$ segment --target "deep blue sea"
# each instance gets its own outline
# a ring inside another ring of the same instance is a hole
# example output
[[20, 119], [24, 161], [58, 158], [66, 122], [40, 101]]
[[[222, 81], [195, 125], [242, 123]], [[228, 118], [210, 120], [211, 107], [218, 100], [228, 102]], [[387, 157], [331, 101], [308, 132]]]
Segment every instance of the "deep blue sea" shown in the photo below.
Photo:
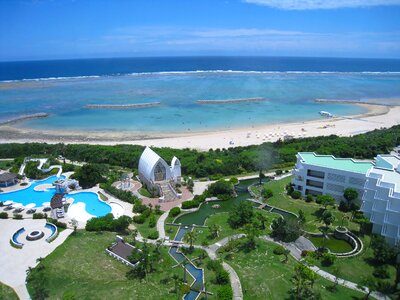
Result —
[[[28, 114], [43, 112], [51, 114], [46, 118], [20, 122], [16, 126], [40, 129], [160, 132], [212, 130], [291, 121], [307, 120], [319, 118], [318, 110], [326, 110], [338, 115], [349, 115], [363, 112], [362, 108], [353, 105], [314, 103], [315, 98], [362, 100], [379, 98], [381, 102], [394, 103], [400, 96], [400, 60], [323, 58], [267, 57], [166, 57], [160, 58], [126, 58], [15, 62], [0, 62], [0, 121]], [[161, 106], [129, 110], [107, 109], [90, 109], [83, 107], [88, 104], [129, 104], [161, 101]], [[206, 105], [196, 103], [196, 100], [220, 100], [260, 97], [267, 98], [265, 102]]]

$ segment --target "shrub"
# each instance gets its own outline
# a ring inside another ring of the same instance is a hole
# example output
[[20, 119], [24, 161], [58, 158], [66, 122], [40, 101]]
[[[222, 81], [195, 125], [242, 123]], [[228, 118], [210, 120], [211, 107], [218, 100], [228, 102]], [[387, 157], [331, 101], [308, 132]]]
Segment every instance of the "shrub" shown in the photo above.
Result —
[[285, 248], [283, 246], [279, 245], [275, 247], [273, 251], [274, 254], [277, 255], [283, 255], [285, 252]]
[[150, 217], [149, 222], [149, 226], [150, 228], [154, 228], [156, 226], [157, 220], [155, 216], [155, 215], [152, 214]]
[[302, 250], [301, 255], [301, 257], [307, 257], [309, 253], [309, 251], [307, 250]]
[[390, 277], [390, 276], [385, 266], [380, 265], [382, 266], [378, 266], [374, 269], [373, 274], [374, 277], [382, 279], [386, 279]]
[[198, 207], [201, 204], [198, 201], [194, 200], [188, 200], [190, 201], [186, 201], [182, 202], [182, 209], [189, 209]]
[[223, 269], [221, 268], [219, 269], [217, 269], [216, 274], [215, 280], [216, 284], [223, 285], [229, 283], [229, 273]]
[[23, 219], [23, 218], [22, 214], [14, 214], [13, 219]]
[[146, 220], [147, 219], [145, 215], [141, 214], [140, 215], [134, 216], [132, 219], [133, 222], [139, 224], [143, 224]]
[[308, 194], [305, 199], [305, 201], [309, 203], [309, 202], [313, 202], [314, 201], [314, 197], [310, 194]]
[[169, 213], [169, 217], [174, 217], [178, 216], [181, 212], [181, 209], [179, 207], [175, 207], [171, 209]]
[[27, 182], [23, 182], [19, 185], [22, 186], [27, 186], [29, 184]]
[[233, 299], [233, 293], [232, 289], [230, 285], [224, 285], [218, 289], [217, 294], [217, 299], [220, 300], [229, 300]]
[[239, 182], [238, 178], [234, 177], [231, 177], [229, 181], [234, 185], [238, 184]]
[[32, 216], [33, 219], [45, 219], [47, 216], [47, 214], [43, 213], [34, 213]]
[[0, 219], [7, 219], [8, 217], [8, 213], [6, 212], [1, 212], [0, 215]]
[[228, 195], [230, 196], [234, 194], [234, 190], [233, 185], [231, 182], [221, 179], [209, 185], [208, 189], [207, 187], [207, 192], [208, 194], [213, 196], [224, 195]]
[[285, 187], [286, 190], [288, 195], [291, 195], [294, 191], [293, 184], [289, 182]]
[[323, 266], [330, 266], [335, 262], [336, 258], [337, 257], [333, 254], [327, 252], [322, 254], [322, 260], [321, 262]]
[[294, 199], [300, 199], [301, 197], [301, 193], [298, 191], [294, 191], [291, 193], [291, 197]]
[[[122, 216], [117, 219], [114, 219], [112, 214], [110, 213], [105, 216], [96, 218], [93, 218], [88, 221], [87, 222], [85, 228], [88, 231], [111, 231], [122, 232], [126, 230], [129, 225], [129, 217], [125, 216]], [[58, 223], [57, 226], [59, 226]]]
[[268, 188], [264, 188], [262, 191], [262, 196], [265, 198], [271, 198], [273, 196], [273, 192], [272, 190]]
[[147, 237], [148, 238], [154, 240], [159, 238], [159, 235], [158, 231], [153, 231], [149, 233]]
[[135, 203], [133, 207], [132, 211], [136, 213], [142, 213], [149, 209], [146, 205], [142, 204], [139, 200], [137, 201], [135, 201]]
[[341, 201], [340, 202], [338, 208], [338, 210], [344, 212], [348, 212], [350, 209], [349, 205], [348, 204], [348, 203], [343, 200]]
[[283, 171], [280, 169], [279, 169], [275, 171], [275, 173], [277, 176], [282, 175]]

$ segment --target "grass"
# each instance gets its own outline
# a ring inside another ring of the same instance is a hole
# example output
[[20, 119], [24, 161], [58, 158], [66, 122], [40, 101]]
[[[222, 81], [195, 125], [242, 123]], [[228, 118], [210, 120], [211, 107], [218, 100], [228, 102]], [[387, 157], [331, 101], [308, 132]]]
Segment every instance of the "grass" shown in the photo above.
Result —
[[[221, 230], [219, 236], [215, 238], [212, 238], [210, 228], [195, 228], [197, 235], [196, 244], [206, 245], [214, 243], [226, 237], [236, 234], [241, 233], [240, 229], [233, 229], [229, 226], [228, 221], [229, 213], [225, 212], [223, 213], [215, 214], [210, 216], [206, 221], [206, 225], [210, 227], [215, 224], [220, 226]], [[266, 216], [267, 216], [268, 220], [266, 224], [266, 230], [260, 233], [263, 235], [269, 234], [270, 230], [269, 226], [274, 218], [279, 218], [280, 216], [276, 214], [272, 214], [265, 211], [259, 210], [255, 211], [260, 212]]]
[[[257, 249], [248, 253], [240, 252], [235, 253], [232, 259], [227, 261], [235, 270], [239, 275], [244, 295], [244, 299], [253, 300], [260, 299], [264, 300], [271, 299], [286, 299], [290, 298], [289, 290], [293, 287], [292, 278], [294, 271], [294, 267], [297, 263], [291, 256], [286, 264], [282, 262], [284, 256], [277, 256], [273, 254], [273, 250], [277, 245], [266, 241], [258, 240], [257, 245]], [[333, 293], [326, 288], [332, 286], [332, 283], [319, 276], [315, 283], [314, 288], [316, 292], [321, 294], [321, 299], [352, 299], [352, 297], [362, 297], [361, 293], [339, 286], [337, 292]]]
[[[312, 232], [319, 232], [318, 228], [323, 225], [318, 218], [322, 211], [322, 206], [314, 202], [308, 203], [301, 199], [296, 200], [286, 195], [285, 186], [291, 180], [291, 176], [278, 181], [271, 181], [264, 184], [264, 186], [272, 190], [274, 195], [266, 201], [268, 204], [296, 213], [301, 209], [304, 211], [306, 218], [305, 230]], [[359, 284], [365, 276], [372, 275], [374, 268], [371, 258], [373, 257], [373, 251], [368, 246], [370, 242], [370, 236], [366, 235], [362, 236], [359, 236], [364, 245], [364, 251], [355, 257], [337, 259], [335, 263], [330, 267], [320, 266], [317, 260], [317, 265], [328, 272], [332, 272], [336, 265], [341, 270], [340, 275], [342, 278]], [[336, 219], [330, 228], [341, 225], [342, 217], [345, 216], [350, 219], [351, 213], [344, 213], [337, 210], [330, 209], [335, 216]], [[343, 225], [355, 232], [359, 232], [359, 225], [354, 222], [346, 220]], [[387, 269], [390, 275], [390, 281], [394, 283], [395, 273], [395, 268], [392, 266], [387, 266]]]
[[[340, 271], [340, 277], [347, 280], [357, 283], [361, 283], [362, 279], [369, 275], [373, 276], [374, 266], [372, 262], [372, 258], [374, 257], [373, 250], [369, 246], [370, 240], [370, 236], [365, 236], [361, 238], [364, 244], [364, 248], [363, 252], [358, 255], [354, 257], [346, 258], [338, 258], [332, 266], [328, 267], [320, 265], [320, 261], [316, 261], [316, 265], [328, 272], [332, 273], [334, 268], [337, 267]], [[394, 267], [390, 265], [384, 266], [389, 273], [390, 277], [389, 282], [394, 283], [396, 271]]]
[[[147, 279], [141, 280], [136, 279], [130, 280], [126, 279], [125, 274], [131, 269], [105, 253], [105, 249], [115, 240], [115, 233], [105, 232], [94, 232], [78, 231], [76, 235], [71, 235], [66, 241], [47, 257], [43, 259], [39, 265], [44, 267], [45, 281], [45, 287], [49, 292], [49, 299], [63, 299], [64, 295], [73, 295], [75, 299], [177, 299], [177, 295], [172, 292], [174, 284], [171, 278], [174, 273], [183, 278], [182, 268], [174, 267], [176, 263], [168, 253], [168, 248], [161, 247], [162, 260], [156, 264], [157, 271], [148, 274]], [[209, 291], [215, 294], [218, 288], [212, 281], [214, 276], [212, 271], [206, 270], [206, 275]], [[205, 268], [208, 257], [200, 261], [195, 261], [195, 264]], [[32, 284], [28, 281], [28, 291], [33, 294]], [[200, 254], [195, 252], [189, 257], [196, 257]], [[38, 272], [36, 267], [31, 274]], [[164, 283], [165, 278], [168, 282]]]
[[338, 253], [346, 253], [351, 251], [353, 247], [347, 242], [344, 240], [336, 239], [335, 237], [331, 236], [325, 240], [325, 245], [322, 237], [309, 236], [307, 237], [316, 247], [320, 247], [324, 246], [333, 252]]
[[0, 299], [15, 300], [13, 299], [18, 300], [17, 294], [15, 292], [12, 288], [0, 282]]
[[13, 160], [9, 160], [5, 161], [4, 160], [0, 160], [0, 169], [3, 170], [7, 170], [13, 166]]
[[[143, 224], [140, 224], [134, 223], [134, 225], [142, 236], [145, 238], [147, 238], [150, 233], [157, 231], [157, 229], [156, 224], [154, 227], [150, 227], [149, 225], [150, 217], [152, 216], [149, 216], [145, 221]], [[153, 212], [151, 215], [154, 215], [156, 218], [156, 222], [160, 217], [161, 216]]]
[[172, 240], [175, 236], [179, 228], [179, 226], [168, 225], [168, 223], [173, 223], [173, 220], [177, 217], [172, 217], [168, 216], [165, 221], [164, 226], [165, 231], [166, 235], [167, 236]]
[[99, 195], [101, 200], [104, 201], [108, 201], [108, 197], [103, 194], [102, 192], [98, 192]]
[[[265, 182], [263, 186], [272, 190], [273, 196], [267, 199], [266, 203], [279, 208], [298, 214], [299, 210], [302, 210], [305, 214], [306, 219], [305, 230], [311, 232], [319, 233], [319, 227], [323, 226], [323, 224], [319, 219], [319, 218], [323, 212], [323, 207], [315, 202], [306, 203], [304, 199], [293, 199], [285, 193], [285, 186], [291, 181], [292, 177], [288, 177], [281, 180]], [[359, 225], [347, 220], [351, 218], [351, 213], [345, 213], [341, 212], [336, 209], [328, 208], [335, 217], [335, 221], [333, 222], [332, 227], [339, 226], [341, 225], [343, 216], [348, 217], [344, 221], [343, 225], [352, 230], [359, 231]], [[260, 190], [260, 187], [253, 187], [252, 190], [258, 194]]]
[[143, 196], [148, 198], [152, 198], [152, 196], [150, 192], [144, 187], [143, 187], [139, 189], [139, 193]]

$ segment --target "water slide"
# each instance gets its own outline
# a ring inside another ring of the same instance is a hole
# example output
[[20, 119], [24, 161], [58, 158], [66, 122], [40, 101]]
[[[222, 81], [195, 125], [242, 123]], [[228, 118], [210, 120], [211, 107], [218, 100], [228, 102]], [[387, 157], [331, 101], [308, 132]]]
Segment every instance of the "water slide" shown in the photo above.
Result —
[[62, 166], [60, 165], [53, 165], [46, 169], [42, 169], [43, 165], [47, 162], [48, 159], [44, 158], [43, 159], [35, 158], [30, 158], [28, 159], [26, 158], [21, 166], [19, 171], [18, 173], [19, 175], [23, 175], [24, 174], [24, 170], [26, 166], [26, 163], [30, 161], [39, 161], [39, 164], [37, 168], [38, 169], [45, 173], [47, 173], [56, 168], [60, 169], [59, 170], [58, 174], [57, 172], [57, 177], [60, 177], [62, 173]]

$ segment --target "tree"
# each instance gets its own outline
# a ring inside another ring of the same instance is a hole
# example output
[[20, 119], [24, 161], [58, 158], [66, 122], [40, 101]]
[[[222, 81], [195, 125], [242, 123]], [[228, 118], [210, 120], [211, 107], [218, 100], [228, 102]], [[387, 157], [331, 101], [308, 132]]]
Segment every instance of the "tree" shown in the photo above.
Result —
[[76, 179], [78, 180], [81, 187], [85, 189], [90, 188], [96, 185], [97, 184], [105, 181], [102, 176], [102, 172], [104, 172], [104, 168], [102, 166], [95, 164], [86, 164], [81, 167], [75, 174]]
[[254, 210], [252, 204], [248, 201], [243, 201], [238, 204], [235, 208], [229, 212], [228, 223], [231, 227], [235, 229], [236, 228], [242, 227], [242, 226], [251, 222], [254, 215]]
[[174, 291], [177, 295], [179, 300], [178, 288], [178, 286], [180, 279], [179, 281], [179, 276], [177, 274], [173, 274], [172, 278], [174, 283]]
[[335, 220], [335, 216], [330, 212], [332, 211], [326, 210], [322, 213], [321, 219], [327, 228], [329, 228], [329, 224], [330, 226]]
[[299, 222], [302, 224], [305, 224], [306, 223], [306, 219], [305, 214], [303, 210], [299, 210], [298, 213]]
[[190, 249], [193, 249], [193, 244], [195, 241], [197, 237], [197, 235], [195, 231], [193, 230], [188, 232], [187, 232], [185, 236], [185, 240], [190, 243]]
[[285, 242], [291, 242], [296, 240], [301, 234], [301, 227], [299, 223], [296, 219], [291, 219], [287, 220], [283, 218], [278, 218], [272, 221], [271, 227], [272, 229], [271, 236]]
[[283, 262], [283, 263], [287, 263], [289, 258], [290, 250], [289, 250], [285, 248], [283, 252], [283, 254], [285, 257], [285, 258]]
[[370, 294], [377, 289], [378, 285], [378, 282], [371, 276], [369, 276], [362, 279], [360, 285], [358, 285], [358, 287], [366, 292], [365, 298], [363, 299], [369, 299]]
[[243, 246], [244, 250], [248, 252], [256, 248], [256, 240], [255, 242], [256, 237], [258, 237], [260, 233], [258, 229], [256, 227], [249, 223], [244, 226], [244, 231], [246, 235]]
[[394, 262], [396, 258], [396, 255], [395, 248], [391, 247], [382, 236], [374, 235], [373, 235], [371, 239], [371, 248], [373, 249], [375, 261], [381, 264], [389, 264]]
[[273, 195], [273, 191], [271, 189], [267, 188], [264, 187], [261, 193], [264, 198], [271, 198]]
[[306, 266], [300, 263], [295, 266], [294, 272], [295, 270], [295, 273], [293, 277], [293, 282], [295, 286], [293, 291], [295, 295], [294, 295], [296, 299], [303, 299], [303, 298], [307, 299], [312, 298], [313, 294], [313, 289], [314, 283], [317, 277], [316, 273]]
[[328, 195], [319, 195], [317, 198], [318, 203], [320, 203], [324, 208], [326, 210], [328, 206], [334, 206], [335, 204], [335, 197], [334, 199], [331, 195], [327, 194]]
[[346, 188], [343, 195], [346, 200], [347, 200], [349, 206], [354, 200], [356, 200], [357, 199], [359, 195], [357, 190], [353, 188]]
[[137, 229], [133, 229], [131, 234], [133, 239], [133, 243], [136, 243], [136, 239], [138, 235], [138, 230]]
[[266, 229], [266, 223], [268, 222], [268, 218], [267, 217], [264, 213], [258, 212], [256, 214], [256, 218], [259, 222], [260, 226], [259, 229], [264, 230]]
[[210, 234], [213, 239], [219, 237], [219, 235], [221, 231], [221, 226], [218, 225], [218, 224], [214, 224], [210, 226]]

